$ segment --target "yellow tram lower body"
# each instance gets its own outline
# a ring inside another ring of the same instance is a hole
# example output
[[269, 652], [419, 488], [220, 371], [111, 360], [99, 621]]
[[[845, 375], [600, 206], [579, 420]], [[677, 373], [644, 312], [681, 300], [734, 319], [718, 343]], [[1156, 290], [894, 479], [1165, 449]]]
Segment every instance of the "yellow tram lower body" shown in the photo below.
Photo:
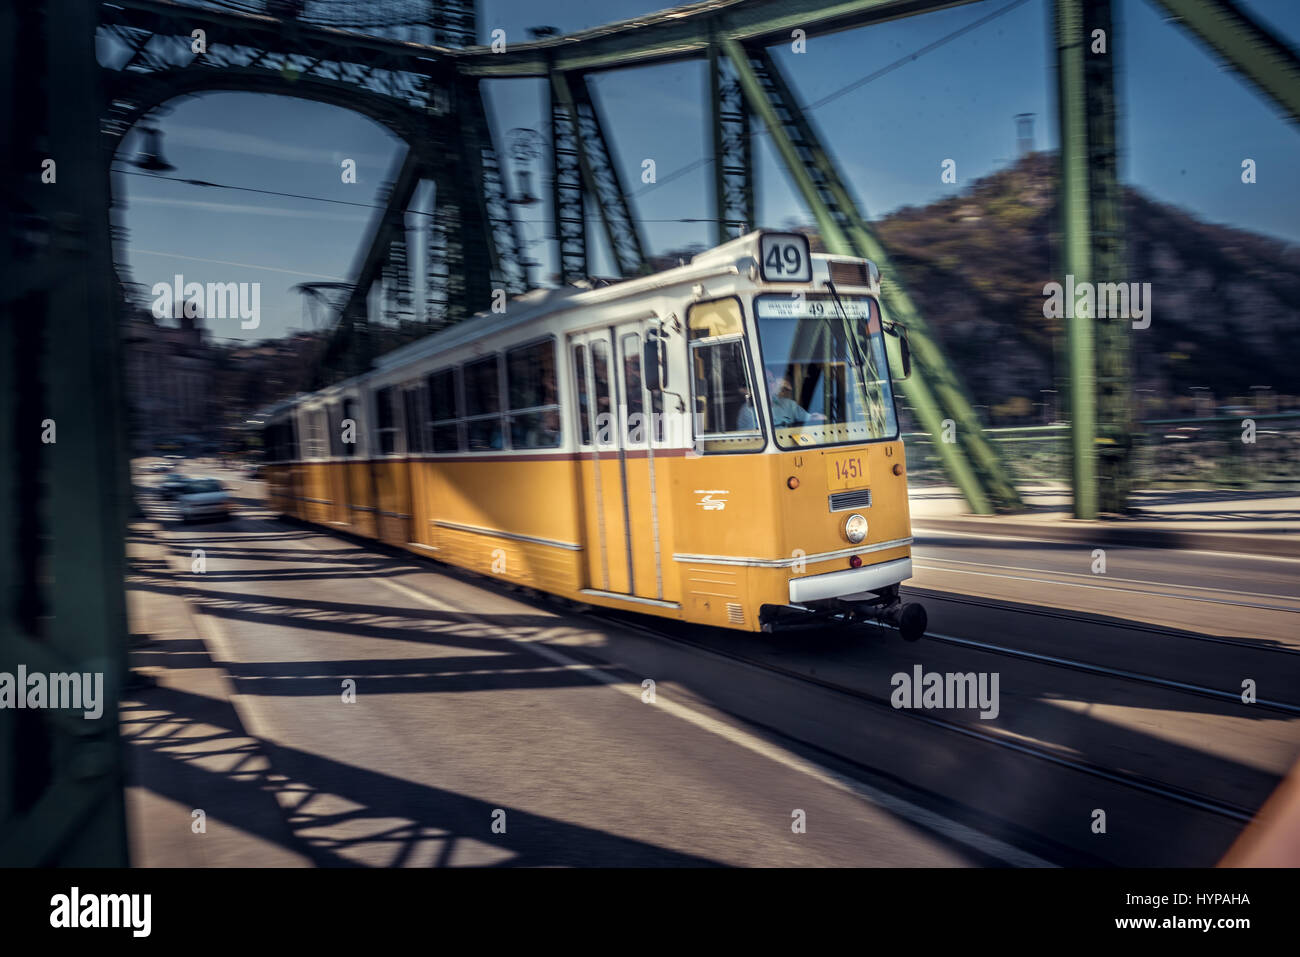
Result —
[[[264, 469], [269, 507], [277, 513], [378, 541], [488, 576], [590, 604], [748, 631], [762, 630], [765, 612], [798, 604], [803, 594], [821, 600], [910, 578], [911, 539], [901, 442], [763, 455], [695, 455], [678, 450], [395, 458], [271, 464]], [[833, 463], [845, 456], [857, 456], [863, 465], [861, 488], [835, 489]], [[843, 538], [844, 517], [854, 511], [868, 518], [869, 536], [856, 546]], [[834, 511], [837, 495], [851, 495], [857, 506]]]

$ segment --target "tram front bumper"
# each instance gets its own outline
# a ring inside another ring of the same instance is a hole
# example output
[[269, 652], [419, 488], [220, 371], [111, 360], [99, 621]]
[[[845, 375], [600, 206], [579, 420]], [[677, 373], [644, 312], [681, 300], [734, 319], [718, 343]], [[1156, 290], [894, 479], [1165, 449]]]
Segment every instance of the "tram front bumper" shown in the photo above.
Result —
[[904, 558], [872, 565], [789, 580], [789, 599], [791, 605], [802, 605], [834, 598], [842, 598], [866, 592], [876, 592], [912, 577], [912, 558]]

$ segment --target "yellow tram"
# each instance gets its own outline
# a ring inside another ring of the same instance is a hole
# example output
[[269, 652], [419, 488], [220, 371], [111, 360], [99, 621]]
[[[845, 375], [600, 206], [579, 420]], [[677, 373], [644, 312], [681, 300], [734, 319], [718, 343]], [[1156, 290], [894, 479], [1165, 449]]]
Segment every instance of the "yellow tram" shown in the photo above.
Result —
[[866, 260], [812, 253], [802, 234], [759, 231], [700, 254], [675, 269], [599, 287], [537, 290], [510, 301], [501, 314], [483, 314], [394, 351], [365, 374], [284, 404], [267, 415], [264, 437], [269, 506], [280, 514], [388, 543], [437, 560], [589, 604], [741, 630], [776, 630], [835, 619], [885, 621], [913, 640], [926, 628], [923, 608], [898, 601], [898, 584], [911, 576], [911, 538], [905, 463], [891, 382], [888, 336], [899, 376], [907, 375], [908, 351], [903, 332], [880, 315], [878, 269]]

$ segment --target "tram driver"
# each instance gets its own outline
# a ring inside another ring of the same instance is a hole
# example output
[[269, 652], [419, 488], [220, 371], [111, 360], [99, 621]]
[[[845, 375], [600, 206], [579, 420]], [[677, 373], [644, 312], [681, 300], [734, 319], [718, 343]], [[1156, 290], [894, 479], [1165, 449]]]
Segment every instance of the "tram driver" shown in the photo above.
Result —
[[[793, 389], [788, 376], [775, 374], [769, 367], [765, 370], [772, 411], [773, 425], [777, 428], [788, 427], [805, 424], [811, 420], [816, 421], [822, 419], [820, 415], [811, 415], [793, 396]], [[740, 431], [757, 430], [758, 426], [756, 412], [751, 402], [751, 397], [746, 393], [736, 421], [736, 429]]]

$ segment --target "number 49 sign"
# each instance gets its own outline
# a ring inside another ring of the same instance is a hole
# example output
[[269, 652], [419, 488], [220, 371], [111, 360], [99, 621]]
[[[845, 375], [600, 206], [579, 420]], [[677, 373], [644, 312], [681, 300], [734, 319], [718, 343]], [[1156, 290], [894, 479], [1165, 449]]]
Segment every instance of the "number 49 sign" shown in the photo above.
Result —
[[762, 279], [767, 282], [811, 282], [810, 246], [806, 236], [798, 233], [765, 233], [760, 236], [760, 259]]

